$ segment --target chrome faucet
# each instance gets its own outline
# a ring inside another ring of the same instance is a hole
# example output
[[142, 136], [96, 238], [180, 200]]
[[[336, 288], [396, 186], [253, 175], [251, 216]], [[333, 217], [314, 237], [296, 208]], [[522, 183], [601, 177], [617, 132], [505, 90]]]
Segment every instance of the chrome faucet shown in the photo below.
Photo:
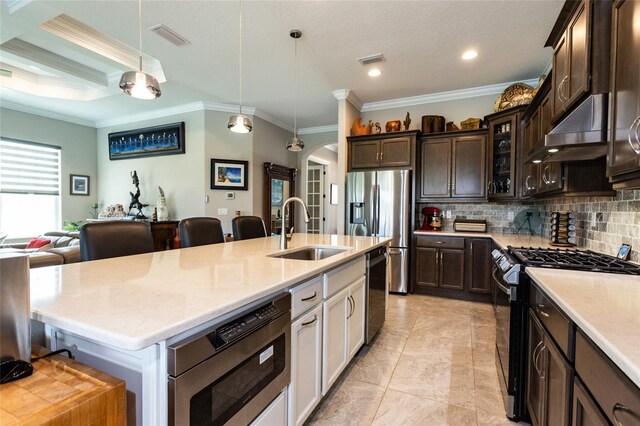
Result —
[[309, 223], [310, 218], [307, 207], [305, 203], [301, 198], [297, 197], [292, 197], [287, 199], [284, 203], [282, 207], [282, 222], [280, 242], [280, 249], [283, 250], [287, 249], [287, 242], [291, 240], [294, 231], [294, 227], [291, 228], [291, 233], [287, 236], [286, 231], [285, 219], [287, 216], [287, 208], [288, 204], [292, 201], [296, 201], [300, 203], [304, 209], [305, 219], [305, 223]]

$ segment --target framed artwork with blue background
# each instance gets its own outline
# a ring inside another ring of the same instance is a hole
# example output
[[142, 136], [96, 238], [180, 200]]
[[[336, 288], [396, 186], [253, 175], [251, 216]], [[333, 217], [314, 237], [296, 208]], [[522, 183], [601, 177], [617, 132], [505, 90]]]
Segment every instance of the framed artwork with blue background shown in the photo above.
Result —
[[171, 124], [140, 129], [121, 132], [111, 133], [108, 135], [109, 147], [109, 160], [115, 160], [153, 156], [183, 154], [185, 153], [185, 122]]
[[211, 189], [222, 189], [227, 190], [231, 189], [238, 190], [248, 190], [248, 161], [217, 159], [211, 159]]

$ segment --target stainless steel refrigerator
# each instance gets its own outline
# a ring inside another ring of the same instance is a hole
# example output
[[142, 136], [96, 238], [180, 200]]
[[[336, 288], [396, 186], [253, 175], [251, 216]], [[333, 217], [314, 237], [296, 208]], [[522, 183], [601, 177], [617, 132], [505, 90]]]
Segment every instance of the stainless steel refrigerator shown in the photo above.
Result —
[[389, 291], [399, 293], [407, 293], [409, 276], [408, 269], [410, 237], [410, 222], [411, 183], [409, 170], [387, 170], [383, 171], [374, 171], [352, 172], [348, 173], [347, 194], [347, 234], [352, 235], [377, 236], [391, 237], [389, 254], [390, 264]]

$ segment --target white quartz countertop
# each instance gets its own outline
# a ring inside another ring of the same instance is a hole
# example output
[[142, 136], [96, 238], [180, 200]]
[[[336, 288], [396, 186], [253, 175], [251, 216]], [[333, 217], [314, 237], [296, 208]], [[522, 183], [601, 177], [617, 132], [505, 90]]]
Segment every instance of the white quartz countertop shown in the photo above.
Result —
[[525, 270], [541, 288], [608, 357], [640, 388], [640, 277], [625, 275], [539, 268], [530, 267]]
[[259, 299], [281, 291], [387, 243], [389, 238], [301, 234], [293, 235], [289, 249], [311, 245], [349, 248], [344, 252], [319, 261], [286, 260], [266, 256], [279, 250], [279, 237], [270, 237], [86, 262], [32, 269], [30, 273], [32, 318], [86, 338], [126, 350], [138, 350], [183, 332]]
[[462, 237], [491, 238], [502, 248], [506, 248], [508, 246], [518, 247], [522, 246], [526, 247], [547, 248], [556, 248], [549, 244], [549, 238], [537, 235], [531, 236], [527, 234], [517, 234], [490, 232], [483, 233], [479, 232], [467, 232], [441, 231], [435, 232], [415, 230], [414, 235], [437, 236]]

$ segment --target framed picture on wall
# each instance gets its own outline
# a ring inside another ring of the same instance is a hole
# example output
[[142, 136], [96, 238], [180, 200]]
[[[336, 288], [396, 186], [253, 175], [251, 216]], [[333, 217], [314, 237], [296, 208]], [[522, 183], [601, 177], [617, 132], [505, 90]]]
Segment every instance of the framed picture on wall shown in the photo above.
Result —
[[86, 196], [90, 195], [90, 177], [85, 175], [78, 175], [70, 174], [70, 195], [79, 195]]
[[108, 134], [109, 152], [109, 160], [115, 160], [152, 156], [181, 154], [185, 154], [185, 142], [184, 138], [185, 128], [185, 122], [171, 124], [146, 128]]
[[226, 190], [230, 189], [239, 190], [248, 190], [248, 161], [237, 160], [211, 159], [211, 189], [222, 189]]

